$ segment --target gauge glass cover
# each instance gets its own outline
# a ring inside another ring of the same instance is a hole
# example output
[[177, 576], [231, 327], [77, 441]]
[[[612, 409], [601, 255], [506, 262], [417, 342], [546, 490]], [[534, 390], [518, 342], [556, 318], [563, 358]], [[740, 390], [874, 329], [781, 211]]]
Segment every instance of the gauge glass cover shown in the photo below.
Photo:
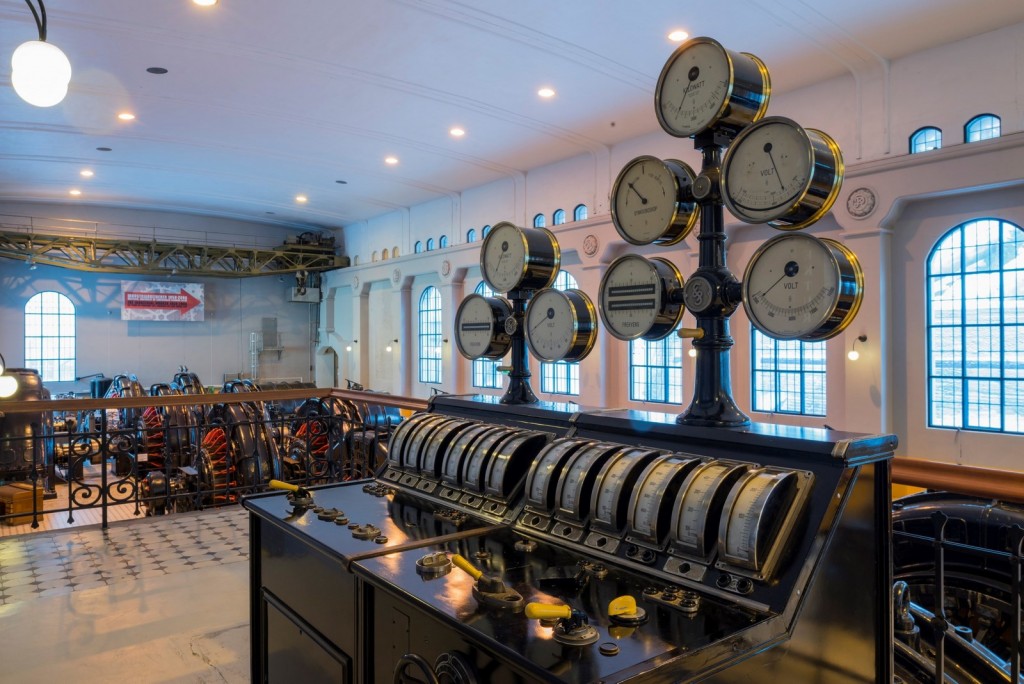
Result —
[[622, 169], [612, 188], [612, 222], [621, 237], [632, 244], [643, 245], [655, 243], [665, 245], [674, 244], [685, 238], [696, 223], [700, 211], [690, 191], [695, 175], [688, 165], [678, 160], [663, 161], [653, 156], [641, 156], [631, 161]]
[[730, 92], [733, 74], [728, 54], [718, 42], [708, 40], [696, 40], [676, 52], [665, 67], [659, 80], [656, 105], [658, 117], [666, 131], [678, 137], [688, 137], [701, 132], [711, 126], [719, 117]]
[[648, 259], [638, 255], [625, 255], [611, 264], [603, 277], [600, 285], [599, 308], [602, 319], [608, 332], [618, 339], [629, 340], [641, 338], [649, 340], [662, 339], [673, 331], [682, 318], [683, 308], [680, 303], [671, 301], [670, 293], [683, 287], [683, 279], [677, 268], [666, 260], [658, 258]]

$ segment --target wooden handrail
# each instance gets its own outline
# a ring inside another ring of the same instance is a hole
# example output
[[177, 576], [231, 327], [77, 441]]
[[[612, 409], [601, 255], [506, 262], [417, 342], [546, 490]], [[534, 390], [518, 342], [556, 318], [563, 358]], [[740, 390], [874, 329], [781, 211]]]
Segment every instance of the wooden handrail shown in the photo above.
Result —
[[941, 462], [905, 457], [897, 457], [892, 460], [892, 483], [914, 486], [932, 490], [945, 491], [1016, 503], [1024, 503], [1024, 473], [1019, 472]]

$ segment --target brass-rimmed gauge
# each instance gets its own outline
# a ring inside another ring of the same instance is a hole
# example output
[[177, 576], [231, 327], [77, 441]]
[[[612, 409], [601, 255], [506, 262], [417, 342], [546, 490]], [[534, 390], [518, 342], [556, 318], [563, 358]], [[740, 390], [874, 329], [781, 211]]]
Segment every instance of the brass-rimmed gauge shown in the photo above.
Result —
[[682, 300], [683, 276], [675, 265], [665, 259], [657, 257], [648, 259], [634, 254], [628, 254], [615, 260], [608, 268], [601, 280], [599, 294], [599, 308], [602, 320], [609, 333], [620, 340], [659, 340], [670, 334], [680, 323], [684, 310]]
[[688, 165], [678, 160], [662, 160], [652, 156], [640, 156], [627, 163], [620, 172], [612, 188], [611, 197], [611, 211], [613, 224], [621, 237], [631, 244], [640, 245], [654, 244], [671, 245], [683, 240], [692, 230], [699, 216], [699, 208], [694, 199], [691, 189], [696, 174]]
[[560, 251], [557, 239], [551, 231], [543, 228], [522, 228], [508, 222], [500, 222], [494, 226], [482, 243], [480, 257], [482, 276], [495, 293], [505, 293], [517, 290], [535, 290], [547, 287], [554, 282], [560, 267]]
[[678, 137], [690, 137], [715, 126], [725, 129], [738, 130], [763, 117], [768, 105], [771, 87], [768, 69], [760, 59], [752, 54], [729, 51], [712, 38], [698, 37], [682, 43], [673, 53], [661, 71], [655, 93], [655, 111], [660, 124], [668, 134]]
[[564, 290], [544, 289], [537, 293], [529, 303], [525, 317], [525, 336], [531, 353], [540, 360], [549, 362], [562, 360], [572, 362], [580, 361], [588, 355], [593, 348], [597, 338], [597, 314], [593, 303], [585, 293], [577, 289]]
[[766, 223], [778, 229], [795, 230], [809, 226], [821, 218], [830, 210], [839, 194], [844, 174], [844, 164], [838, 144], [824, 132], [813, 129], [805, 129], [790, 119], [783, 117], [768, 117], [742, 131], [732, 143], [723, 160], [722, 171], [722, 194], [725, 205], [736, 218], [749, 223]]
[[864, 276], [856, 255], [842, 244], [834, 240], [817, 238], [803, 233], [787, 233], [767, 241], [755, 252], [746, 268], [742, 285], [743, 306], [752, 324], [763, 333], [777, 339], [799, 339], [805, 341], [827, 340], [842, 332], [852, 321], [859, 310], [863, 296]]
[[455, 337], [458, 350], [465, 357], [474, 360], [480, 358], [499, 359], [507, 354], [511, 347], [511, 337], [506, 331], [505, 322], [513, 313], [511, 304], [503, 298], [471, 294], [465, 298], [458, 308], [455, 319]]

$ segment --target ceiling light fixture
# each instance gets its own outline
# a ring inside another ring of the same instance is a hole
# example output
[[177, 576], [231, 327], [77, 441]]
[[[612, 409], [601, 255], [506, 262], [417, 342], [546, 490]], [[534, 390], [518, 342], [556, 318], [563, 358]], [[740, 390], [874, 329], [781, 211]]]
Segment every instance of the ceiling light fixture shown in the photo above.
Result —
[[389, 156], [384, 159], [386, 164], [391, 165], [397, 165], [399, 162], [398, 158], [393, 156]]
[[451, 136], [456, 138], [461, 137], [465, 135], [465, 130], [460, 127], [452, 127], [449, 132]]
[[69, 191], [69, 194], [73, 196], [79, 196], [82, 194], [81, 190], [77, 189], [73, 189]]
[[690, 35], [685, 31], [676, 29], [670, 32], [668, 35], [669, 40], [676, 42], [680, 42], [686, 40]]
[[195, 5], [203, 7], [208, 7], [213, 6], [217, 4], [218, 0], [192, 0]]
[[43, 0], [37, 0], [39, 11], [30, 0], [25, 0], [31, 11], [36, 22], [39, 39], [22, 43], [13, 53], [11, 62], [12, 68], [11, 81], [16, 92], [25, 102], [38, 107], [49, 107], [60, 103], [66, 95], [72, 72], [69, 60], [59, 48], [47, 42], [47, 17]]
[[145, 70], [149, 73], [156, 75], [163, 75], [168, 73], [168, 69], [161, 67], [150, 67]]
[[549, 87], [544, 87], [537, 91], [538, 95], [543, 98], [550, 98], [557, 94], [555, 90]]
[[295, 197], [295, 201], [299, 203], [304, 203], [308, 202], [308, 197], [300, 194]]
[[90, 178], [94, 176], [94, 172], [92, 170], [88, 169], [83, 169], [80, 173], [81, 176], [86, 178]]
[[135, 120], [136, 116], [132, 113], [128, 112], [122, 112], [117, 115], [117, 119], [124, 121], [130, 121]]

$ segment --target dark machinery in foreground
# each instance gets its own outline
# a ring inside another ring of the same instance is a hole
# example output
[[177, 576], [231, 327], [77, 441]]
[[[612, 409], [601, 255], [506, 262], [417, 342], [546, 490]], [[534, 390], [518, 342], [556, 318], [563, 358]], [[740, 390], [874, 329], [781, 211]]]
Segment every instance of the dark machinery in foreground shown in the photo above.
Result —
[[52, 489], [50, 474], [55, 461], [55, 451], [53, 437], [54, 427], [52, 415], [42, 411], [37, 414], [18, 414], [4, 415], [3, 410], [3, 401], [41, 401], [51, 399], [50, 392], [44, 387], [37, 371], [33, 369], [7, 368], [5, 372], [17, 380], [17, 389], [11, 397], [0, 401], [0, 481], [23, 480], [37, 477], [44, 478], [47, 491]]

